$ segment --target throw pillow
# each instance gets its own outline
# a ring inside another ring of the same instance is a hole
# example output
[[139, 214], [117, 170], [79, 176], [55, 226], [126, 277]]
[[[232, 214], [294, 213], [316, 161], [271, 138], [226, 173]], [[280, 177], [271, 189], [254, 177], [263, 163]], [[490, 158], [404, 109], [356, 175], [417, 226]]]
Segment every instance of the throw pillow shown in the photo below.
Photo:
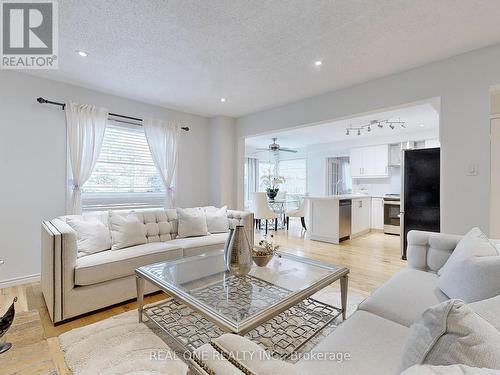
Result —
[[178, 228], [178, 238], [192, 237], [197, 236], [205, 236], [210, 234], [208, 231], [207, 222], [205, 212], [202, 208], [195, 208], [187, 209], [177, 208]]
[[116, 250], [136, 245], [148, 243], [147, 242], [145, 225], [140, 221], [135, 213], [121, 214], [111, 211], [109, 219], [112, 241], [112, 250]]
[[500, 331], [500, 295], [495, 296], [495, 297], [483, 300], [469, 304], [469, 307], [498, 330]]
[[208, 232], [213, 233], [227, 233], [229, 230], [229, 220], [227, 216], [227, 206], [218, 209], [214, 207], [206, 207], [205, 210], [207, 225]]
[[417, 364], [442, 365], [462, 364], [473, 367], [482, 367], [496, 369], [500, 369], [500, 332], [478, 315], [462, 301], [454, 299], [443, 302], [428, 309], [424, 312], [420, 321], [411, 326], [409, 335], [403, 350], [401, 365], [401, 371]]
[[438, 288], [450, 298], [458, 298], [463, 300], [468, 303], [487, 299], [496, 296], [500, 294], [500, 256], [477, 256], [453, 263], [438, 279]]
[[77, 256], [80, 257], [111, 249], [111, 237], [109, 228], [96, 218], [93, 218], [86, 220], [82, 218], [71, 217], [66, 220], [67, 224], [77, 233], [77, 248], [78, 252]]
[[459, 364], [444, 366], [416, 365], [411, 367], [404, 371], [401, 375], [500, 375], [500, 370], [495, 370], [483, 368], [471, 367]]
[[483, 232], [478, 228], [473, 228], [461, 239], [447, 261], [442, 268], [438, 270], [438, 275], [441, 276], [447, 272], [453, 265], [468, 258], [476, 256], [485, 256], [498, 255], [498, 251]]

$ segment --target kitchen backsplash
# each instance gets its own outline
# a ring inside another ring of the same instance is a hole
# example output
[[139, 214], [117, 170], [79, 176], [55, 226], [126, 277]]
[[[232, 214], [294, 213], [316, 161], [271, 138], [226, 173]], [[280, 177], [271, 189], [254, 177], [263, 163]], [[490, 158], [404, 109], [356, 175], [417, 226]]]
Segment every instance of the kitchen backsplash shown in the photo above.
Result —
[[353, 193], [364, 192], [374, 195], [382, 195], [392, 193], [400, 193], [401, 189], [401, 167], [390, 167], [390, 178], [357, 179], [353, 179], [352, 189], [353, 187]]

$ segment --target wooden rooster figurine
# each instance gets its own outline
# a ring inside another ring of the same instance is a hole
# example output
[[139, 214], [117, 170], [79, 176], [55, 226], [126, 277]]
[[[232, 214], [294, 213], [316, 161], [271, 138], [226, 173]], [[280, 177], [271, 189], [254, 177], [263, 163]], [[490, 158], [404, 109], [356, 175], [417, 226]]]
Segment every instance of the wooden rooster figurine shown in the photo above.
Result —
[[14, 300], [9, 308], [2, 318], [0, 318], [0, 354], [5, 352], [11, 348], [13, 344], [6, 342], [2, 342], [2, 336], [7, 332], [11, 325], [14, 319], [15, 313], [15, 307], [14, 305], [16, 301], [17, 303], [17, 297], [15, 297]]

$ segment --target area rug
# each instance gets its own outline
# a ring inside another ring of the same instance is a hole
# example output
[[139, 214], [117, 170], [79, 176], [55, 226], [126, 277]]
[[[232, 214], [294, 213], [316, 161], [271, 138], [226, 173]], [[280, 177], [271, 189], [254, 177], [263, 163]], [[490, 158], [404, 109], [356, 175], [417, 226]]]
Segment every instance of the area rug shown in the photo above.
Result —
[[[150, 375], [157, 374], [187, 374], [187, 366], [169, 347], [151, 327], [137, 322], [137, 311], [130, 311], [84, 327], [75, 329], [59, 336], [59, 340], [67, 365], [74, 375], [100, 374], [105, 375], [132, 374]], [[336, 286], [330, 286], [312, 296], [319, 301], [340, 307], [340, 292]], [[349, 293], [347, 315], [351, 315], [364, 298], [354, 293]], [[338, 320], [333, 324], [307, 346], [307, 350], [312, 349], [324, 336], [332, 331], [342, 321]]]
[[144, 324], [138, 323], [137, 311], [130, 311], [81, 328], [74, 329], [59, 336], [59, 342], [68, 367], [74, 375], [119, 375], [126, 374], [153, 375], [157, 374], [174, 375], [187, 374], [187, 365], [170, 350], [163, 340]]

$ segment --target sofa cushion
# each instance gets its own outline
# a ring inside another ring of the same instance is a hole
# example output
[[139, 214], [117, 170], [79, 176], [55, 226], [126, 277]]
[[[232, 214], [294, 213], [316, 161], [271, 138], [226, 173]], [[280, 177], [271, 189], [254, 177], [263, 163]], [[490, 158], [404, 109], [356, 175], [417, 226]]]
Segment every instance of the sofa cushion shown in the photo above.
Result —
[[438, 270], [438, 275], [442, 276], [450, 270], [450, 273], [455, 272], [453, 269], [456, 265], [471, 257], [499, 255], [495, 247], [484, 233], [478, 228], [473, 228], [460, 240], [455, 249], [442, 268]]
[[147, 243], [146, 232], [145, 226], [138, 216], [132, 212], [127, 214], [117, 213], [113, 211], [110, 211], [109, 223], [112, 241], [112, 250], [117, 250], [128, 247]]
[[115, 279], [128, 276], [133, 275], [136, 268], [146, 265], [158, 262], [182, 258], [183, 252], [182, 248], [169, 242], [156, 242], [129, 247], [115, 251], [111, 250], [101, 252], [77, 259], [75, 270], [75, 285], [90, 285]]
[[415, 322], [419, 320], [422, 314], [427, 308], [449, 299], [437, 286], [438, 278], [436, 274], [415, 269], [405, 268], [396, 273], [391, 279], [380, 287], [368, 298], [359, 305], [359, 309], [367, 311], [398, 323], [408, 327]]
[[229, 221], [227, 213], [227, 206], [223, 206], [222, 208], [218, 209], [214, 207], [207, 207], [203, 210], [205, 210], [208, 232], [213, 233], [211, 234], [218, 233], [225, 233], [229, 232]]
[[88, 219], [72, 217], [67, 217], [67, 223], [77, 234], [77, 246], [78, 252], [77, 256], [80, 257], [111, 249], [111, 235], [108, 227], [101, 221], [96, 218], [88, 218]]
[[458, 363], [473, 367], [500, 369], [500, 332], [477, 314], [461, 300], [453, 299], [441, 303], [426, 310], [420, 321], [412, 326], [403, 350], [401, 362], [401, 372], [415, 364], [450, 365]]
[[448, 297], [461, 299], [468, 303], [490, 298], [500, 294], [500, 284], [499, 280], [500, 270], [500, 255], [492, 256], [474, 256], [451, 264], [439, 278], [438, 285], [442, 292], [444, 292]]
[[[403, 345], [406, 341], [409, 328], [365, 311], [357, 311], [340, 325], [317, 346], [312, 350], [312, 354], [336, 355], [334, 359], [325, 360], [325, 357], [303, 357], [296, 365], [298, 370], [308, 374], [320, 375], [343, 374], [369, 374], [373, 375], [380, 374], [396, 374], [399, 365]], [[345, 354], [342, 358], [338, 354]]]
[[208, 252], [223, 249], [225, 241], [229, 233], [220, 233], [218, 234], [212, 234], [207, 236], [187, 238], [181, 238], [169, 241], [168, 243], [183, 248], [183, 256], [186, 257], [198, 255]]
[[480, 316], [488, 322], [498, 330], [500, 331], [500, 294], [498, 296], [469, 304], [469, 307]]
[[203, 208], [200, 207], [196, 208], [177, 208], [178, 226], [178, 238], [182, 238], [200, 236], [204, 236], [209, 235], [205, 211]]

